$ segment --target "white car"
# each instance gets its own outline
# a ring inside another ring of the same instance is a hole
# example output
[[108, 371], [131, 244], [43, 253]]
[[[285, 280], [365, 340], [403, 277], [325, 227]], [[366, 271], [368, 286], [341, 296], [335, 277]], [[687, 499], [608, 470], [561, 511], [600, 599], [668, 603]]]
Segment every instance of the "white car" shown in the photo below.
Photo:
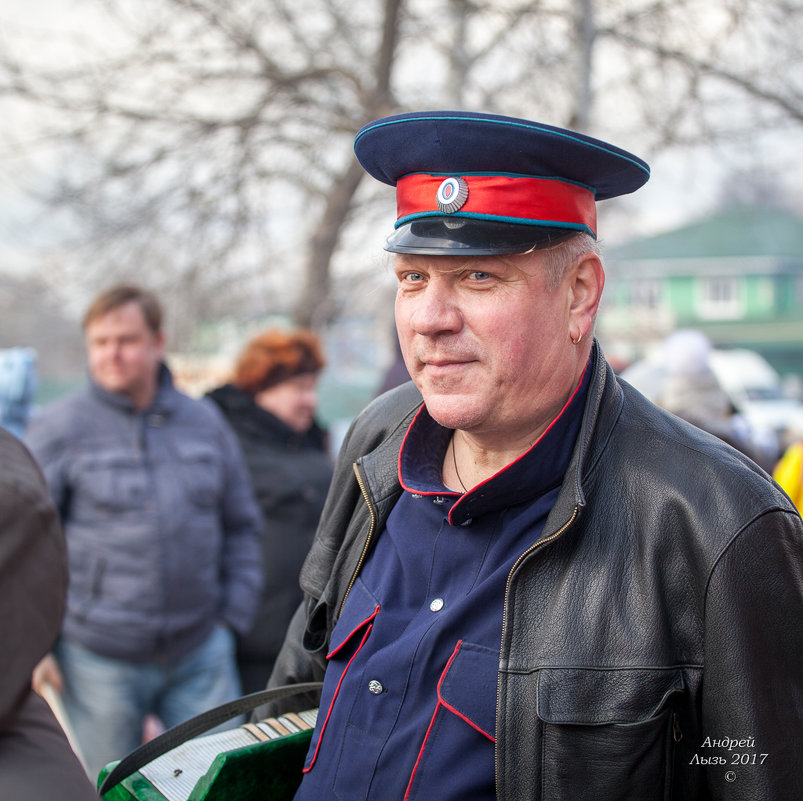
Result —
[[789, 434], [803, 435], [803, 405], [799, 400], [786, 396], [783, 392], [780, 378], [772, 366], [758, 353], [745, 349], [713, 349], [709, 359], [711, 368], [736, 409], [755, 429], [770, 430], [777, 436], [781, 445], [785, 445]]

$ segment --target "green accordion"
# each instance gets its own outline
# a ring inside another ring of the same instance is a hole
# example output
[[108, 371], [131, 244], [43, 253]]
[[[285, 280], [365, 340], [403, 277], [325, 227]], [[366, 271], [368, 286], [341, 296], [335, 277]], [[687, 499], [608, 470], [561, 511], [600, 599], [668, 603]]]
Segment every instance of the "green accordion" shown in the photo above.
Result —
[[[302, 769], [318, 710], [310, 710], [302, 713], [290, 713], [241, 726], [230, 730], [191, 739], [144, 765], [103, 794], [104, 801], [283, 801], [293, 797], [302, 777]], [[117, 763], [112, 763], [100, 773], [99, 784], [103, 781]]]

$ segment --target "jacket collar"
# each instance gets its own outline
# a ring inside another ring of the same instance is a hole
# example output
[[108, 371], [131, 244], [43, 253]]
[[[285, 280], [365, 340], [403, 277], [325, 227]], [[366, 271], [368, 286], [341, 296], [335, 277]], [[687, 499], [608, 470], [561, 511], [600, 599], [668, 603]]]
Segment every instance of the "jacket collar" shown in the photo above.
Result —
[[[158, 372], [156, 394], [151, 404], [143, 413], [168, 415], [175, 409], [179, 393], [174, 386], [171, 372], [165, 363], [161, 363]], [[94, 381], [90, 375], [89, 382], [89, 393], [102, 402], [132, 414], [137, 413], [132, 401], [127, 395], [110, 391], [105, 389]]]
[[443, 486], [442, 465], [453, 432], [431, 419], [424, 405], [409, 427], [400, 451], [398, 471], [403, 488], [414, 494], [440, 497], [448, 502], [448, 519], [451, 525], [469, 525], [476, 517], [528, 502], [562, 484], [582, 419], [591, 368], [587, 365], [580, 382], [557, 415], [528, 450], [494, 474], [462, 494]]
[[542, 537], [546, 537], [564, 525], [576, 515], [581, 514], [586, 504], [583, 485], [605, 448], [622, 409], [623, 395], [612, 370], [605, 359], [598, 342], [595, 340], [592, 352], [592, 373], [582, 423], [560, 492], [548, 517]]

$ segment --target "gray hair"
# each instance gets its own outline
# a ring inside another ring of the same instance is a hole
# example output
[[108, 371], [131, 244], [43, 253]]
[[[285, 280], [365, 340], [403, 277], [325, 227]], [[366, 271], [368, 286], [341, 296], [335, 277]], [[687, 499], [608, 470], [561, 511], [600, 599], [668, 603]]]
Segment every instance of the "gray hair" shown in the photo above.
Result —
[[565, 272], [572, 263], [584, 253], [591, 252], [601, 259], [602, 255], [602, 249], [600, 244], [594, 237], [587, 233], [579, 233], [555, 245], [545, 249], [537, 251], [542, 260], [547, 280], [547, 291], [554, 291], [558, 286]]

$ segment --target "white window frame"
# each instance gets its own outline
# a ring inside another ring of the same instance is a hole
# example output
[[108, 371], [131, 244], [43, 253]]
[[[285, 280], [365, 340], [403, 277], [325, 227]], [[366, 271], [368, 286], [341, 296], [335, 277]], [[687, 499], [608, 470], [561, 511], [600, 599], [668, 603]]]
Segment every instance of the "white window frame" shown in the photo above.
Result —
[[738, 319], [744, 317], [746, 310], [745, 282], [742, 276], [722, 275], [698, 277], [695, 285], [696, 303], [696, 310], [699, 317], [703, 319], [713, 320]]

